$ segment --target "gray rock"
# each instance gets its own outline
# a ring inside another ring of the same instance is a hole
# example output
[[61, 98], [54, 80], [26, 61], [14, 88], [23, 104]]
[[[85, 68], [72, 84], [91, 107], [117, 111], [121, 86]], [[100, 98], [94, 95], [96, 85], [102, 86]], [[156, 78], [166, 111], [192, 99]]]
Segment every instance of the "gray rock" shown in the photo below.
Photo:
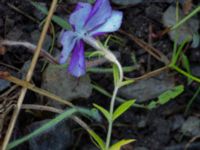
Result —
[[183, 123], [183, 124], [181, 128], [181, 132], [185, 135], [189, 137], [191, 137], [195, 136], [200, 135], [200, 119], [196, 117], [192, 117], [194, 116], [190, 117]]
[[140, 102], [145, 102], [149, 100], [157, 97], [162, 93], [173, 88], [174, 86], [174, 78], [169, 76], [168, 74], [162, 74], [160, 76], [143, 80], [141, 80], [130, 85], [123, 87], [119, 90], [119, 95], [125, 98], [130, 99], [136, 98], [137, 102], [142, 103]]
[[184, 119], [182, 115], [176, 115], [172, 117], [171, 120], [172, 121], [171, 128], [173, 131], [179, 129], [182, 125], [184, 123]]
[[[31, 34], [31, 41], [32, 43], [37, 45], [38, 41], [39, 38], [41, 33], [37, 30], [34, 30]], [[51, 44], [51, 37], [47, 34], [45, 38], [45, 40], [43, 46], [44, 49], [47, 50], [50, 48]]]
[[[199, 20], [193, 17], [185, 23], [180, 26], [177, 30], [179, 37], [177, 42], [180, 44], [187, 38], [189, 38], [191, 41], [196, 33], [198, 33], [199, 25]], [[171, 6], [164, 12], [163, 19], [163, 23], [165, 27], [170, 27], [176, 24], [176, 8], [175, 6]], [[175, 41], [176, 37], [176, 33], [175, 30], [169, 32], [169, 35], [172, 41]], [[181, 20], [184, 16], [184, 15], [183, 11], [179, 9], [179, 17]], [[194, 46], [196, 45], [191, 45]]]
[[[29, 140], [29, 146], [30, 150], [65, 150], [69, 148], [69, 147], [72, 143], [72, 136], [71, 131], [69, 127], [66, 122], [63, 122], [59, 124], [46, 132], [45, 132], [38, 136]], [[30, 132], [31, 132], [38, 128], [45, 123], [46, 123], [50, 120], [42, 120], [44, 121], [35, 122], [28, 127], [29, 131]]]
[[0, 79], [0, 92], [4, 90], [10, 86], [10, 82], [9, 82], [5, 80]]
[[88, 75], [86, 75], [78, 79], [70, 75], [67, 71], [66, 67], [62, 67], [57, 65], [54, 65], [50, 64], [46, 69], [43, 75], [43, 79], [42, 88], [47, 90], [63, 98], [64, 99], [69, 100], [81, 98], [85, 98], [86, 99], [91, 95], [92, 91], [91, 81]]

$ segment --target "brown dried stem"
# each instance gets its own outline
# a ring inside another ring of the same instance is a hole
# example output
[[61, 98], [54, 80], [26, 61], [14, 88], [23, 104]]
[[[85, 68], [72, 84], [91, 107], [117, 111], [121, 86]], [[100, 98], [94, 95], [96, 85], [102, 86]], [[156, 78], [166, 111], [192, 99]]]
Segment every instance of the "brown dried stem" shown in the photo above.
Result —
[[[29, 49], [31, 53], [34, 53], [36, 49], [37, 46], [31, 43], [23, 41], [17, 41], [5, 40], [1, 40], [0, 42], [0, 46], [22, 46], [28, 48], [28, 51]], [[58, 64], [58, 61], [48, 53], [48, 52], [41, 48], [40, 55], [40, 56], [45, 58], [50, 62], [54, 64]]]
[[[47, 18], [41, 34], [40, 37], [38, 44], [33, 57], [31, 65], [26, 76], [26, 81], [30, 82], [29, 81], [31, 80], [32, 76], [34, 70], [41, 51], [44, 40], [52, 17], [57, 5], [57, 0], [53, 0]], [[2, 150], [6, 150], [6, 148], [7, 146], [13, 131], [15, 124], [21, 108], [21, 106], [23, 102], [25, 95], [27, 91], [27, 88], [22, 88], [22, 90], [19, 97], [17, 104], [12, 116], [7, 132], [3, 143]]]
[[163, 53], [147, 43], [134, 36], [133, 35], [126, 32], [122, 30], [119, 31], [119, 32], [127, 36], [132, 39], [132, 40], [146, 51], [151, 55], [158, 60], [162, 62], [166, 65], [168, 65], [170, 61], [169, 60]]

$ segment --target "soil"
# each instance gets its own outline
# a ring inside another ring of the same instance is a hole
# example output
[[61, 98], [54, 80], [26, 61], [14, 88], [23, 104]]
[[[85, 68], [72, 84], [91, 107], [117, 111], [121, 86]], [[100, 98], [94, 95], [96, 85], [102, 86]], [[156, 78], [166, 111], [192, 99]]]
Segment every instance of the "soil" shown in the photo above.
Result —
[[[140, 108], [133, 107], [124, 114], [120, 119], [115, 122], [113, 132], [113, 137], [114, 141], [131, 138], [136, 139], [135, 142], [124, 147], [123, 150], [183, 150], [192, 138], [200, 136], [198, 135], [186, 135], [181, 132], [181, 128], [188, 118], [193, 117], [199, 120], [200, 113], [199, 109], [200, 101], [200, 95], [197, 96], [187, 114], [184, 113], [187, 105], [199, 86], [195, 81], [187, 85], [187, 78], [170, 69], [169, 73], [175, 77], [175, 84], [183, 84], [185, 87], [185, 92], [168, 103], [152, 110], [147, 110]], [[10, 7], [13, 5], [28, 15], [38, 20], [44, 17], [42, 14], [36, 13], [37, 11], [28, 1], [16, 0], [0, 0], [0, 35], [1, 39], [5, 39], [9, 38], [15, 40], [31, 41], [31, 33], [36, 30], [41, 32], [41, 26], [29, 18]], [[162, 16], [165, 10], [172, 4], [166, 3], [153, 3], [146, 2], [133, 6], [113, 6], [124, 11], [124, 18], [122, 30], [135, 36], [148, 43], [149, 37], [153, 34], [160, 34], [165, 28], [161, 21]], [[110, 41], [110, 48], [120, 52], [120, 61], [123, 66], [134, 65], [132, 57], [134, 55], [140, 67], [138, 70], [124, 74], [128, 77], [135, 78], [164, 66], [161, 62], [152, 57], [145, 51], [128, 37], [118, 32], [113, 34], [122, 39], [123, 43], [119, 44]], [[0, 70], [11, 70], [7, 65], [17, 68], [19, 71], [13, 70], [15, 76], [22, 77], [21, 69], [26, 62], [31, 59], [32, 53], [28, 52], [26, 48], [22, 47], [6, 47], [7, 51], [6, 54], [0, 56], [1, 61]], [[36, 121], [44, 120], [53, 116], [53, 114], [34, 111], [31, 112], [21, 111], [12, 139], [16, 139], [27, 134], [27, 127]], [[80, 150], [87, 146], [92, 147], [92, 143], [90, 138], [87, 133], [72, 121], [69, 122], [73, 135], [73, 139], [69, 148]], [[94, 90], [88, 100], [74, 100], [75, 105], [86, 107], [91, 107], [94, 102], [106, 108], [109, 108], [109, 98]], [[151, 37], [151, 44], [157, 49], [163, 52], [166, 56], [170, 58], [173, 48], [173, 42], [166, 33], [165, 35], [158, 38]], [[111, 74], [100, 74], [90, 73], [91, 80], [110, 92], [111, 94], [113, 87]], [[84, 119], [100, 136], [105, 137], [106, 133], [107, 124], [105, 119], [100, 122]], [[200, 47], [194, 48], [188, 47], [186, 53], [190, 62], [190, 66], [200, 66], [199, 51]], [[41, 86], [42, 82], [42, 74], [41, 69], [45, 61], [41, 60], [38, 63], [32, 80], [35, 85]], [[58, 7], [56, 14], [60, 16], [67, 16], [73, 9], [75, 5], [68, 5], [62, 2]], [[38, 95], [29, 91], [26, 96], [24, 103], [36, 103], [45, 104], [45, 101]], [[188, 150], [200, 150], [200, 142], [198, 138], [189, 144]], [[11, 112], [5, 121], [2, 135], [6, 134], [6, 129], [11, 116]], [[29, 150], [29, 143], [27, 142], [18, 148]], [[57, 42], [55, 46], [54, 54], [62, 49]], [[55, 30], [59, 33], [62, 29], [55, 24]], [[102, 66], [110, 67], [109, 63]], [[43, 1], [49, 6], [49, 2]], [[51, 36], [51, 30], [47, 33]], [[200, 122], [198, 127], [200, 131]]]

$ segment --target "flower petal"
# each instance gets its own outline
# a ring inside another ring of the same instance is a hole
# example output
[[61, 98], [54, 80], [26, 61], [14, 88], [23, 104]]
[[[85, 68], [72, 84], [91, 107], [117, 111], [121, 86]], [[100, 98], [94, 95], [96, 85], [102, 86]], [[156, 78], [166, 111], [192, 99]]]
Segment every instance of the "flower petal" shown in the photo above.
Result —
[[68, 69], [71, 74], [76, 77], [79, 77], [85, 74], [85, 67], [86, 69], [85, 64], [84, 51], [84, 47], [83, 40], [82, 42], [81, 40], [77, 42], [75, 48], [74, 48], [72, 56], [70, 62], [69, 67]]
[[62, 33], [60, 34], [62, 34], [60, 38], [61, 38], [61, 41], [60, 41], [63, 47], [59, 61], [60, 64], [62, 64], [66, 62], [67, 58], [68, 58], [70, 53], [74, 47], [76, 40], [76, 34], [75, 36], [74, 32], [70, 31], [66, 31]]
[[85, 25], [85, 29], [88, 31], [90, 31], [95, 28], [96, 28], [100, 25], [106, 22], [106, 21], [110, 16], [112, 12], [112, 9], [110, 5], [109, 0], [96, 0], [96, 2], [90, 13], [90, 15], [88, 17], [87, 21]]
[[96, 29], [95, 29], [92, 31], [91, 31], [90, 35], [94, 35], [93, 36], [108, 32], [112, 32], [116, 31], [120, 28], [122, 21], [123, 13], [119, 11], [112, 11], [112, 13], [110, 17], [106, 22]]
[[73, 24], [73, 28], [74, 27], [76, 31], [79, 30], [81, 30], [87, 19], [91, 11], [92, 7], [90, 4], [86, 3], [79, 2], [76, 7], [75, 11], [70, 15], [69, 21], [72, 26]]

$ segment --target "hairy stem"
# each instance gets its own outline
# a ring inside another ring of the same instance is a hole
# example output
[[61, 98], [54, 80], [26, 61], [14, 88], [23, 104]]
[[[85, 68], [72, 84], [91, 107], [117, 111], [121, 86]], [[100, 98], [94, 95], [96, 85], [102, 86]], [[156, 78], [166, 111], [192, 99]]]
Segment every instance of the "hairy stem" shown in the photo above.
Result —
[[119, 88], [117, 85], [114, 90], [113, 95], [111, 100], [110, 109], [110, 118], [109, 122], [107, 135], [106, 142], [106, 150], [108, 150], [110, 145], [112, 131], [113, 123], [113, 118], [112, 120], [113, 116], [114, 108], [116, 96], [117, 96], [117, 91], [118, 93]]

